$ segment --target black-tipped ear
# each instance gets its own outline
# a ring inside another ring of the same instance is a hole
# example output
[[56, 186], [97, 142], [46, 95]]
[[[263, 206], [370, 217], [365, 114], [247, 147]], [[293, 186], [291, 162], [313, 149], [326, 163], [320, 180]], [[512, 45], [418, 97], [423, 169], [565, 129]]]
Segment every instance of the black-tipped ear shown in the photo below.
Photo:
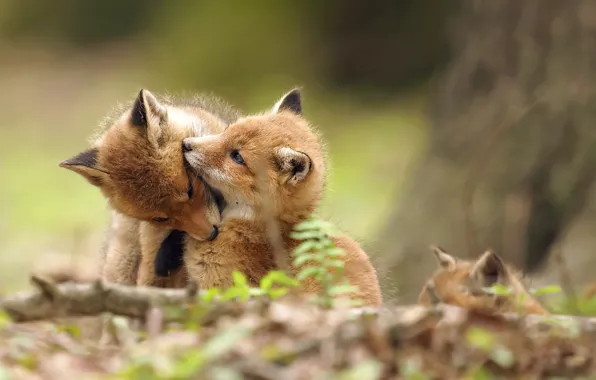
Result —
[[160, 247], [155, 258], [154, 265], [156, 274], [161, 277], [167, 277], [175, 270], [179, 268], [183, 265], [183, 263], [185, 232], [178, 230], [172, 230], [169, 235], [165, 238]]
[[158, 123], [166, 117], [166, 112], [164, 107], [159, 102], [151, 92], [145, 89], [141, 89], [133, 105], [131, 112], [131, 123], [136, 126], [143, 127], [148, 127], [153, 118], [158, 118]]
[[73, 171], [83, 176], [92, 185], [100, 187], [104, 185], [109, 178], [109, 174], [106, 172], [98, 168], [97, 162], [98, 150], [97, 148], [92, 148], [60, 163], [59, 166]]
[[281, 111], [286, 110], [294, 113], [298, 115], [302, 114], [301, 94], [299, 89], [296, 88], [285, 94], [274, 106], [273, 109], [273, 113], [277, 113]]
[[282, 181], [294, 185], [305, 179], [311, 170], [312, 166], [312, 162], [309, 156], [304, 153], [296, 151], [287, 147], [279, 149], [277, 154], [278, 168], [282, 175]]
[[506, 276], [507, 270], [503, 261], [493, 250], [487, 250], [476, 262], [471, 272], [471, 275], [482, 282], [486, 286], [490, 286], [498, 282]]
[[441, 248], [437, 246], [431, 245], [430, 248], [434, 254], [439, 264], [442, 268], [450, 270], [456, 268], [456, 259]]
[[133, 125], [145, 127], [147, 126], [147, 115], [144, 98], [143, 89], [141, 89], [133, 105], [131, 113], [131, 121]]

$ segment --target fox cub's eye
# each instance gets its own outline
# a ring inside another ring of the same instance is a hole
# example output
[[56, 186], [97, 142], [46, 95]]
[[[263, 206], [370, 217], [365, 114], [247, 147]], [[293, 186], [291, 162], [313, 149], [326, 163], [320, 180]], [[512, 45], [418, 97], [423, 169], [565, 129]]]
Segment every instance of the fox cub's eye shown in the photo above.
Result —
[[189, 180], [189, 184], [187, 192], [189, 199], [192, 199], [194, 192], [194, 188], [193, 184], [191, 180]]
[[232, 152], [231, 150], [230, 156], [235, 162], [241, 165], [245, 165], [245, 162], [238, 150], [233, 150]]
[[161, 223], [167, 222], [169, 219], [170, 218], [162, 217], [156, 217], [152, 219], [154, 222]]

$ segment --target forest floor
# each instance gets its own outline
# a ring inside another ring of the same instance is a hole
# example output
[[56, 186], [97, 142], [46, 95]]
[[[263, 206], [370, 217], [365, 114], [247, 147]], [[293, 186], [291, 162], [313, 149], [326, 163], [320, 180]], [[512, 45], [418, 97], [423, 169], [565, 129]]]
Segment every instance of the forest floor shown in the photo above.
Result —
[[[514, 379], [596, 378], [596, 320], [590, 317], [491, 315], [471, 313], [457, 307], [442, 305], [432, 308], [415, 305], [376, 309], [323, 308], [299, 298], [284, 296], [274, 301], [262, 298], [257, 299], [217, 301], [203, 297], [176, 309], [171, 306], [158, 307], [156, 303], [136, 301], [129, 294], [121, 304], [131, 314], [135, 308], [146, 310], [146, 330], [132, 329], [123, 317], [113, 318], [110, 330], [115, 343], [99, 347], [96, 340], [82, 338], [81, 329], [100, 322], [96, 316], [82, 321], [73, 318], [66, 325], [41, 322], [14, 324], [4, 317], [0, 334], [0, 378], [39, 379], [75, 378], [152, 379], [177, 379], [198, 378], [221, 379], [482, 379], [502, 378]], [[14, 312], [16, 303], [28, 308], [12, 315], [23, 318], [51, 306], [64, 311], [86, 305], [87, 311], [92, 309], [91, 303], [116, 305], [117, 292], [113, 291], [102, 301], [90, 293], [94, 288], [88, 286], [64, 303], [59, 294], [51, 291], [52, 299], [43, 293], [27, 293], [4, 300], [3, 307]], [[179, 319], [181, 309], [191, 313]], [[87, 298], [85, 302], [75, 300], [82, 295]]]

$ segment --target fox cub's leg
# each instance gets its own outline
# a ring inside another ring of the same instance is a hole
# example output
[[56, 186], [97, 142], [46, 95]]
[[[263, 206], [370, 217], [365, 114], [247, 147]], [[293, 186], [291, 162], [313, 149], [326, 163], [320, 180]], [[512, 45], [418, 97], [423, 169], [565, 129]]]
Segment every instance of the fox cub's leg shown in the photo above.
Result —
[[[141, 253], [139, 237], [139, 221], [125, 216], [116, 212], [112, 212], [110, 223], [109, 233], [103, 253], [103, 260], [101, 270], [101, 276], [102, 280], [108, 283], [113, 283], [125, 285], [135, 285], [137, 281], [137, 277]], [[100, 321], [100, 345], [106, 345], [115, 343], [113, 335], [109, 332], [109, 320], [98, 317]]]
[[141, 253], [139, 239], [139, 223], [138, 221], [113, 211], [110, 223], [110, 231], [104, 253], [101, 274], [102, 280], [106, 282], [128, 285], [134, 285], [137, 280], [138, 267]]
[[[140, 226], [140, 233], [141, 257], [139, 267], [138, 276], [136, 284], [144, 286], [162, 286], [163, 278], [158, 277], [156, 270], [156, 266], [158, 258], [158, 254], [163, 244], [173, 231], [152, 225], [146, 222], [142, 222]], [[168, 249], [176, 246], [168, 243], [161, 254], [167, 253]], [[160, 264], [160, 270], [163, 270], [163, 265]], [[159, 262], [164, 261], [160, 257]], [[174, 238], [177, 236], [174, 233]]]

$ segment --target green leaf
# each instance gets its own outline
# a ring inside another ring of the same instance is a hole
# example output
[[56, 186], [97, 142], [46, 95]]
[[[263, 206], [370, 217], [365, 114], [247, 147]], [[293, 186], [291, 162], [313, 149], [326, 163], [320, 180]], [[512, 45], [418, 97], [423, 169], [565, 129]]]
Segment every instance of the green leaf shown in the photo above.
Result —
[[112, 316], [111, 320], [114, 327], [114, 328], [122, 330], [126, 330], [130, 328], [129, 325], [129, 321], [127, 318], [120, 316]]
[[344, 261], [340, 260], [327, 260], [324, 262], [325, 266], [333, 268], [344, 268], [345, 264]]
[[490, 350], [495, 344], [495, 339], [494, 335], [490, 332], [484, 329], [478, 327], [472, 326], [466, 332], [465, 336], [468, 343], [472, 345], [486, 350]]
[[505, 368], [510, 368], [514, 363], [514, 356], [512, 352], [508, 349], [499, 345], [492, 350], [490, 354], [491, 359], [502, 367]]
[[324, 272], [324, 269], [319, 267], [309, 267], [300, 271], [296, 277], [299, 281], [301, 281], [306, 278], [316, 276]]
[[228, 288], [221, 296], [222, 301], [223, 300], [229, 300], [233, 299], [237, 297], [244, 299], [247, 295], [248, 290], [245, 288], [231, 287], [233, 288]]
[[338, 285], [330, 288], [328, 292], [330, 296], [336, 296], [344, 294], [348, 294], [355, 293], [359, 291], [359, 287], [352, 285]]
[[320, 230], [323, 225], [323, 223], [321, 220], [312, 218], [296, 224], [294, 225], [293, 230], [296, 231], [319, 230]]
[[233, 271], [232, 275], [233, 277], [234, 284], [237, 286], [247, 287], [248, 285], [247, 279], [245, 275], [241, 272], [237, 271]]
[[323, 254], [317, 253], [306, 253], [294, 259], [293, 264], [298, 267], [303, 265], [304, 264], [309, 261], [315, 261], [320, 263], [324, 258]]
[[252, 329], [242, 326], [236, 326], [234, 327], [228, 328], [219, 333], [209, 340], [203, 347], [201, 351], [205, 356], [207, 360], [217, 357], [225, 353], [241, 340], [247, 336], [252, 332]]
[[502, 284], [497, 283], [487, 288], [483, 288], [484, 291], [489, 294], [500, 295], [506, 295], [511, 294], [512, 290], [506, 286]]
[[273, 284], [273, 279], [271, 275], [270, 274], [272, 273], [268, 273], [268, 274], [261, 278], [260, 282], [259, 283], [259, 288], [265, 290], [270, 290]]
[[342, 249], [334, 246], [325, 250], [325, 255], [329, 257], [340, 257], [345, 256], [345, 251]]
[[551, 286], [548, 286], [537, 289], [533, 289], [529, 291], [534, 295], [547, 294], [554, 293], [558, 293], [562, 292], [562, 291], [561, 287], [555, 285]]
[[65, 325], [57, 326], [57, 330], [60, 332], [64, 332], [68, 334], [77, 339], [81, 338], [81, 331], [79, 326], [68, 324], [70, 325]]
[[218, 288], [209, 288], [206, 292], [201, 295], [201, 299], [206, 302], [209, 303], [218, 295], [220, 294], [220, 289]]
[[248, 295], [252, 297], [258, 296], [262, 296], [268, 293], [266, 289], [256, 288], [248, 288]]
[[323, 232], [319, 231], [303, 231], [301, 232], [292, 232], [290, 235], [291, 238], [295, 240], [322, 239], [325, 235]]
[[342, 380], [350, 380], [373, 379], [379, 379], [382, 373], [383, 369], [383, 365], [378, 361], [374, 359], [368, 359], [359, 363], [350, 369], [346, 370], [339, 374], [338, 378]]
[[13, 322], [9, 315], [4, 311], [0, 311], [0, 329], [4, 329], [4, 328], [13, 324]]
[[316, 252], [321, 250], [325, 247], [324, 246], [321, 241], [313, 240], [305, 240], [296, 247], [292, 252], [292, 257], [296, 257], [301, 255], [312, 251]]
[[471, 374], [472, 377], [465, 377], [466, 379], [477, 380], [491, 380], [495, 379], [495, 377], [487, 368], [483, 367], [479, 367], [474, 370]]
[[400, 374], [403, 375], [405, 379], [414, 380], [422, 380], [430, 378], [422, 371], [420, 361], [419, 359], [409, 358], [400, 364]]
[[38, 360], [36, 356], [31, 352], [27, 352], [27, 353], [22, 354], [18, 360], [17, 359], [18, 364], [30, 370], [34, 370], [37, 369], [38, 363], [39, 365]]
[[8, 380], [12, 379], [11, 372], [4, 364], [0, 364], [0, 380]]
[[233, 369], [228, 367], [219, 366], [212, 369], [210, 373], [210, 378], [216, 380], [241, 380], [245, 378], [242, 375]]
[[[193, 349], [188, 351], [177, 361], [174, 372], [172, 378], [194, 378], [197, 373], [202, 369], [207, 360], [202, 350]], [[147, 363], [153, 369], [153, 362]]]
[[268, 294], [270, 298], [274, 300], [288, 293], [289, 290], [285, 288], [279, 288], [277, 289], [272, 289], [268, 291]]
[[270, 271], [266, 276], [266, 277], [270, 277], [274, 284], [275, 283], [284, 286], [298, 286], [299, 284], [297, 280], [289, 276], [285, 273], [281, 271]]

